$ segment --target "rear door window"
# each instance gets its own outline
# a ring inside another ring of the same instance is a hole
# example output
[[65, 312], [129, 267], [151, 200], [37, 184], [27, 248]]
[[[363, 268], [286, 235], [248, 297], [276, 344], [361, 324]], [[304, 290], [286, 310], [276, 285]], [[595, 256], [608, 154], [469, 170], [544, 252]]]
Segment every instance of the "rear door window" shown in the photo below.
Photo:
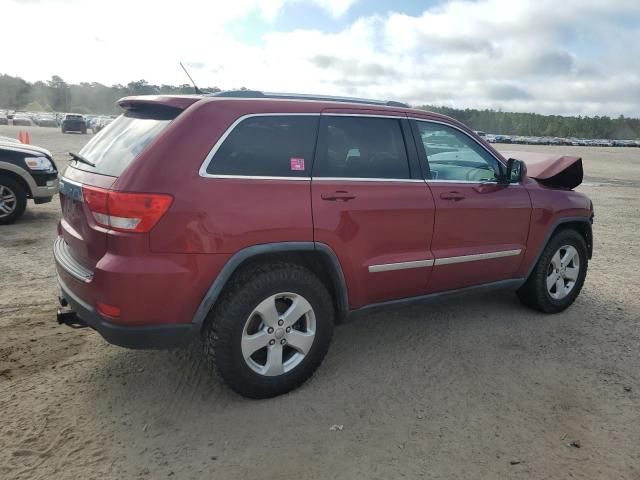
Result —
[[243, 120], [233, 129], [217, 150], [207, 167], [206, 173], [212, 175], [262, 176], [287, 177], [309, 177], [315, 145], [319, 115], [271, 115], [250, 117]]
[[95, 164], [95, 167], [75, 161], [73, 167], [109, 176], [120, 176], [129, 165], [168, 125], [181, 111], [173, 109], [163, 109], [154, 111], [128, 111], [116, 119], [92, 138], [78, 154]]
[[410, 172], [406, 149], [399, 119], [389, 118], [346, 116], [328, 116], [323, 116], [321, 131], [322, 138], [319, 144], [317, 167], [314, 167], [314, 176], [321, 177], [354, 178], [410, 179]]

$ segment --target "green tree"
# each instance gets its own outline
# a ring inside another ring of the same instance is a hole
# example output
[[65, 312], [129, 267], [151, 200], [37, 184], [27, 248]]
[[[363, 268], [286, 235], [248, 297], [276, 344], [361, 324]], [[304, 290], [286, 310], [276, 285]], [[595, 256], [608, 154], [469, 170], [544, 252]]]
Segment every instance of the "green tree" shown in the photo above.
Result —
[[65, 112], [70, 110], [71, 98], [69, 86], [67, 84], [62, 78], [54, 74], [47, 83], [49, 88], [49, 102], [54, 110]]

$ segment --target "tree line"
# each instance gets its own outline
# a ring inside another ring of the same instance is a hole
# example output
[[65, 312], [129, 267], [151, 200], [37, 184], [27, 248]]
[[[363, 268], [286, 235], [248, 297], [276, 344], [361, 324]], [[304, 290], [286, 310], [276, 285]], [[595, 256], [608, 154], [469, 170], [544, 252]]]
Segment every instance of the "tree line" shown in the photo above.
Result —
[[[124, 85], [118, 84], [109, 86], [96, 82], [84, 82], [77, 84], [66, 83], [60, 76], [55, 75], [46, 81], [28, 82], [19, 77], [15, 77], [4, 74], [0, 76], [0, 109], [7, 109], [31, 111], [38, 111], [71, 112], [85, 114], [102, 114], [106, 115], [117, 114], [122, 112], [115, 102], [120, 98], [131, 95], [170, 94], [194, 94], [194, 88], [189, 83], [176, 86], [163, 84], [159, 85], [150, 84], [145, 80], [134, 81]], [[208, 92], [216, 92], [221, 90], [216, 86], [202, 89]]]
[[[125, 85], [119, 84], [108, 86], [97, 82], [67, 83], [59, 76], [55, 75], [46, 81], [28, 82], [21, 78], [3, 74], [0, 78], [0, 108], [31, 111], [48, 111], [102, 114], [118, 114], [120, 110], [116, 103], [118, 99], [131, 95], [164, 94], [191, 94], [195, 91], [189, 83], [176, 86], [163, 84], [159, 85], [151, 84], [144, 80], [130, 82]], [[474, 129], [496, 134], [534, 136], [622, 139], [640, 139], [640, 119], [621, 116], [614, 118], [606, 116], [566, 116], [508, 112], [492, 110], [460, 109], [425, 105], [420, 108], [448, 115], [464, 123]], [[216, 86], [201, 89], [208, 92], [217, 92], [221, 90]]]
[[626, 140], [640, 139], [640, 118], [627, 118], [621, 115], [616, 118], [605, 116], [572, 116], [544, 115], [532, 113], [520, 113], [489, 110], [466, 109], [462, 110], [446, 107], [426, 106], [420, 108], [451, 116], [474, 129], [496, 134], [530, 136], [546, 136], [567, 138], [571, 137], [593, 139], [617, 139]]

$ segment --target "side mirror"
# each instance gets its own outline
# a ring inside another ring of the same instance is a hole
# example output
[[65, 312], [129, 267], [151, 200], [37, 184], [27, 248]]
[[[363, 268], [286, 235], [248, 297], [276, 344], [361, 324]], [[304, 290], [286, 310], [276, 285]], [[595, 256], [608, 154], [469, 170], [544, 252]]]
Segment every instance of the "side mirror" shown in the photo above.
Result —
[[506, 174], [504, 179], [504, 183], [520, 183], [526, 175], [526, 166], [524, 162], [513, 158], [509, 158], [507, 163]]

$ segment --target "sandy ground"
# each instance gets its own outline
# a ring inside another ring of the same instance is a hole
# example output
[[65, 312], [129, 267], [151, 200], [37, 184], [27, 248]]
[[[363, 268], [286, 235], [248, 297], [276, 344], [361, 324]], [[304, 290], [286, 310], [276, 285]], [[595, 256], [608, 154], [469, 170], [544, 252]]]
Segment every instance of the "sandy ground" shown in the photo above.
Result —
[[[293, 393], [267, 401], [249, 401], [234, 394], [210, 376], [194, 352], [135, 352], [108, 345], [94, 332], [55, 325], [56, 291], [51, 250], [59, 209], [57, 200], [48, 205], [30, 206], [25, 216], [15, 225], [0, 228], [0, 479], [33, 479], [212, 478], [216, 479], [279, 478], [393, 479], [398, 478], [468, 479], [527, 478], [640, 479], [640, 149], [499, 146], [506, 149], [550, 150], [577, 153], [585, 157], [586, 185], [579, 188], [592, 197], [596, 209], [595, 254], [583, 292], [573, 307], [561, 315], [545, 316], [525, 309], [510, 292], [464, 298], [370, 314], [336, 330], [335, 340], [324, 363], [312, 380]], [[56, 129], [30, 128], [32, 143], [51, 149], [61, 166], [67, 150], [78, 150], [88, 139], [87, 135], [61, 135]], [[16, 135], [18, 127], [0, 127], [0, 135]]]

